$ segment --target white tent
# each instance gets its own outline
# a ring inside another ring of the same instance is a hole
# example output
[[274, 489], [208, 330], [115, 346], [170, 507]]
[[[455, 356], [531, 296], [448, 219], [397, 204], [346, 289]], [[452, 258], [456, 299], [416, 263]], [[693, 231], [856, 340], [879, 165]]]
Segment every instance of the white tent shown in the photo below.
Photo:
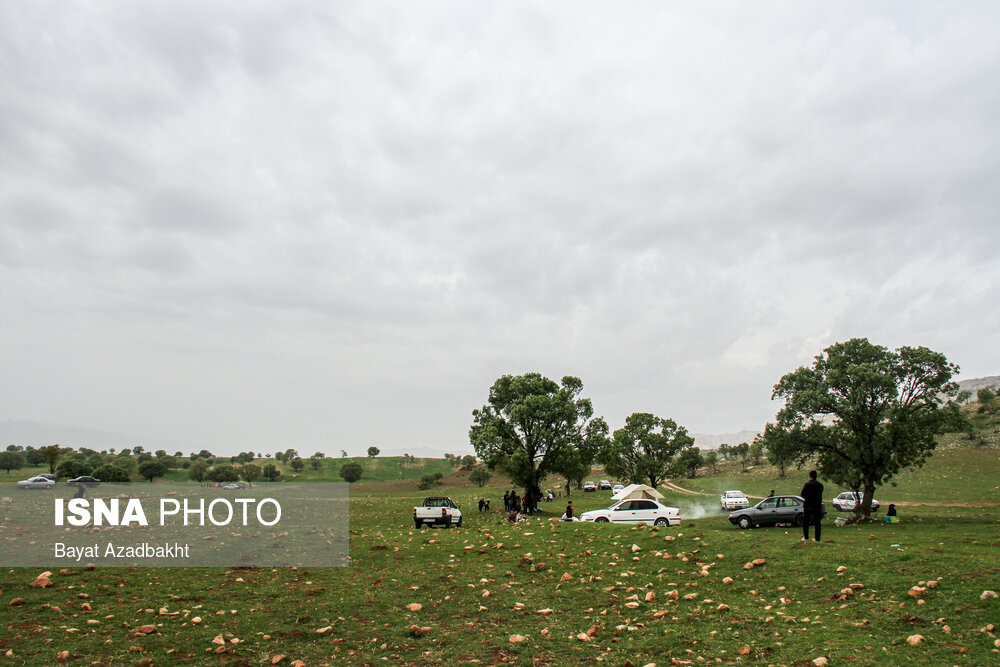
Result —
[[665, 497], [654, 488], [644, 484], [631, 484], [612, 496], [612, 500], [637, 499], [648, 499], [659, 500]]

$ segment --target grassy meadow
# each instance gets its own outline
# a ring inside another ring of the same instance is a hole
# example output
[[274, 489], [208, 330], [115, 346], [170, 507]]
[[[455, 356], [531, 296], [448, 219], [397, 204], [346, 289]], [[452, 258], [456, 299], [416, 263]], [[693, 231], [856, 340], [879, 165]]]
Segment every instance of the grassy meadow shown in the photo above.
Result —
[[[902, 523], [837, 526], [827, 520], [822, 543], [802, 543], [795, 528], [735, 529], [717, 507], [717, 489], [739, 488], [753, 495], [799, 491], [804, 474], [793, 469], [783, 481], [771, 467], [757, 467], [745, 473], [725, 463], [717, 475], [673, 482], [706, 495], [668, 491], [666, 502], [682, 508], [683, 524], [667, 529], [557, 522], [566, 499], [544, 504], [540, 515], [523, 524], [509, 525], [499, 511], [504, 481], [496, 478], [484, 490], [469, 484], [462, 473], [450, 475], [430, 493], [450, 495], [463, 505], [463, 528], [415, 530], [410, 517], [415, 499], [424, 497], [413, 479], [383, 482], [367, 477], [351, 487], [350, 566], [343, 568], [212, 569], [190, 568], [71, 568], [53, 575], [48, 589], [29, 586], [43, 568], [0, 569], [0, 652], [10, 664], [283, 664], [328, 665], [531, 664], [683, 664], [808, 665], [823, 656], [832, 664], [1000, 664], [1000, 599], [979, 599], [984, 590], [1000, 590], [1000, 451], [959, 449], [938, 451], [928, 464], [875, 494], [883, 501], [936, 503], [901, 506]], [[572, 493], [578, 512], [608, 504], [609, 493]], [[395, 461], [374, 459], [372, 477], [390, 474]], [[481, 494], [492, 498], [494, 512], [479, 514], [475, 502]], [[914, 647], [906, 640], [915, 634], [925, 639]], [[17, 500], [17, 490], [1, 491]]]

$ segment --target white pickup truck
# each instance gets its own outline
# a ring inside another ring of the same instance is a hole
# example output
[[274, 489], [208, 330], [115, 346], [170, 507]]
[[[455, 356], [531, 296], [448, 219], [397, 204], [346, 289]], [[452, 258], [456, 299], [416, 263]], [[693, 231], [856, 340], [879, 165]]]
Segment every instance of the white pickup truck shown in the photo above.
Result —
[[429, 497], [424, 499], [422, 505], [413, 508], [413, 518], [416, 528], [420, 528], [425, 525], [440, 525], [462, 527], [462, 516], [459, 505], [447, 497]]

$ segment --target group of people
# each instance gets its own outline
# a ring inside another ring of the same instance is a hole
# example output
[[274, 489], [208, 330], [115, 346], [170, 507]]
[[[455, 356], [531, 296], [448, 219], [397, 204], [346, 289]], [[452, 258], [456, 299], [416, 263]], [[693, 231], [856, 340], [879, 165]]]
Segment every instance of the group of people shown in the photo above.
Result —
[[504, 494], [504, 511], [508, 513], [513, 512], [522, 513], [526, 515], [530, 515], [537, 512], [537, 500], [530, 491], [527, 491], [524, 496], [519, 496], [515, 490], [512, 489]]

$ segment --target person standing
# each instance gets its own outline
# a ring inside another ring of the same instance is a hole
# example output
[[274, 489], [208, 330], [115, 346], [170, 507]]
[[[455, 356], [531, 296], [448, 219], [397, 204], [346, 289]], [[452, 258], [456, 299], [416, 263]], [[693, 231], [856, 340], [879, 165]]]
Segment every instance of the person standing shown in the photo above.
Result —
[[817, 480], [817, 472], [813, 469], [809, 474], [809, 479], [804, 485], [800, 494], [803, 499], [803, 540], [809, 540], [809, 526], [813, 523], [815, 527], [814, 536], [814, 541], [819, 542], [821, 538], [821, 522], [824, 485]]

